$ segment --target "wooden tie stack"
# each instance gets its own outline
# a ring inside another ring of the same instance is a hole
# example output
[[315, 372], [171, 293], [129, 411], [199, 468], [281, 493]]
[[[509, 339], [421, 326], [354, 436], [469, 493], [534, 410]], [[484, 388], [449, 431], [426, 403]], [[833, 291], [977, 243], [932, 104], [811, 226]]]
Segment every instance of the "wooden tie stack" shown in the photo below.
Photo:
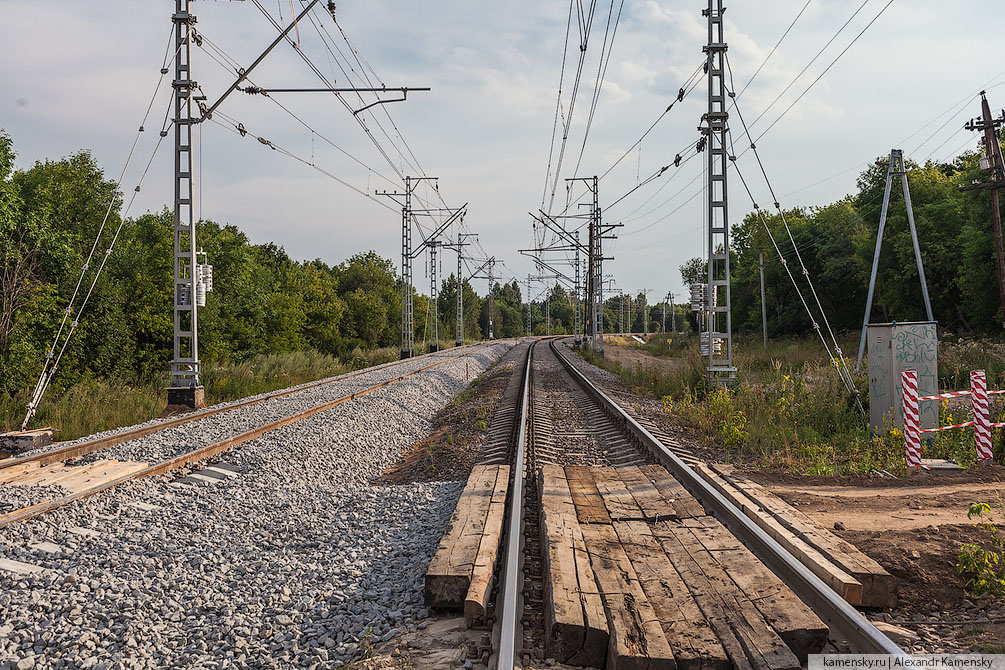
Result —
[[603, 468], [545, 466], [540, 470], [542, 552], [548, 577], [545, 585], [547, 654], [560, 662], [593, 667], [667, 669], [681, 668], [795, 670], [809, 653], [818, 653], [826, 642], [827, 628], [787, 587], [699, 505], [662, 466]]
[[431, 607], [463, 609], [465, 617], [472, 619], [483, 618], [488, 604], [501, 536], [509, 481], [510, 466], [506, 465], [480, 465], [474, 467], [438, 548], [426, 572], [424, 593], [426, 605]]

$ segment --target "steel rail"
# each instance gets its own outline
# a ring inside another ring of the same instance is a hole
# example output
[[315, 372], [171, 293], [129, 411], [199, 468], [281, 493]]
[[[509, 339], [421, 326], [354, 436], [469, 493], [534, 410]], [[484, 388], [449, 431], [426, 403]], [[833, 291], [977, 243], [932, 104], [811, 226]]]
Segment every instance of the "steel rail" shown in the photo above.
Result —
[[667, 447], [594, 384], [563, 355], [553, 340], [550, 346], [564, 366], [578, 383], [599, 402], [606, 411], [624, 422], [625, 428], [665, 466], [699, 502], [722, 523], [829, 626], [831, 639], [837, 642], [840, 650], [846, 647], [854, 653], [868, 653], [906, 655], [903, 650], [753, 522], [702, 478]]
[[511, 471], [513, 479], [510, 489], [507, 511], [508, 519], [505, 553], [500, 586], [502, 616], [499, 630], [498, 655], [495, 670], [511, 670], [517, 666], [518, 645], [522, 646], [521, 603], [520, 594], [523, 580], [522, 561], [523, 519], [524, 515], [523, 496], [524, 466], [529, 408], [529, 395], [532, 357], [537, 341], [533, 341], [528, 348], [526, 363], [524, 368], [520, 410], [518, 414], [519, 426]]
[[239, 434], [147, 467], [138, 471], [101, 484], [54, 500], [46, 501], [0, 516], [0, 528], [52, 511], [74, 501], [82, 499], [130, 481], [166, 473], [211, 457], [278, 429], [332, 408], [349, 401], [402, 381], [412, 376], [466, 356], [470, 351], [409, 372], [402, 375], [283, 418], [243, 432]]
[[[342, 374], [332, 378], [312, 382], [290, 389], [268, 393], [258, 397], [242, 400], [225, 406], [205, 409], [163, 421], [153, 425], [139, 427], [92, 440], [11, 459], [0, 461], [0, 471], [31, 462], [38, 462], [40, 467], [82, 456], [129, 441], [147, 436], [159, 431], [233, 410], [330, 384], [336, 383], [374, 371], [401, 364], [407, 361], [444, 353], [451, 350], [442, 350], [407, 359], [393, 361]], [[468, 348], [478, 346], [484, 343], [473, 343], [452, 349]]]

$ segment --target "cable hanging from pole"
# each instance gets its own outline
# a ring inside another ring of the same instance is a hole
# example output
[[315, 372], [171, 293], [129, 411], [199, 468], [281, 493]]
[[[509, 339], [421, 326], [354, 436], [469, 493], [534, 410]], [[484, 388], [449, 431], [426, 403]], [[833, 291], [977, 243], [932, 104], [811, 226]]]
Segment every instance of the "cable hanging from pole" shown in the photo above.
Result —
[[[765, 219], [737, 165], [732, 133], [729, 133], [731, 153], [730, 160], [751, 200], [779, 256], [810, 317], [814, 329], [818, 332], [832, 362], [848, 390], [853, 396], [859, 410], [864, 413], [859, 395], [837, 339], [830, 324], [808, 269], [805, 264], [788, 224], [787, 219], [768, 177], [755, 143], [751, 141], [750, 145], [775, 206], [799, 263], [801, 271], [813, 297], [834, 348], [833, 354], [822, 333], [791, 273], [786, 260], [768, 227]], [[734, 104], [737, 114], [748, 140], [750, 135], [738, 104]], [[728, 94], [735, 99], [733, 91], [732, 71], [727, 57], [726, 64], [730, 79], [730, 87]]]
[[[67, 328], [67, 321], [74, 310], [74, 304], [98, 245], [103, 231], [115, 203], [121, 195], [119, 189], [135, 151], [137, 142], [151, 111], [155, 99], [164, 78], [163, 73], [159, 80], [152, 100], [148, 107], [112, 196], [112, 200], [100, 227], [90, 253], [82, 268], [76, 287], [68, 304], [64, 311], [64, 315], [50, 350], [47, 354], [20, 429], [24, 431], [38, 408], [39, 404], [56, 372], [76, 328], [119, 237], [129, 212], [140, 190], [160, 146], [167, 134], [171, 100], [156, 143], [129, 201], [121, 215], [119, 223], [99, 264], [95, 271], [88, 289]], [[166, 70], [167, 62], [162, 70]]]

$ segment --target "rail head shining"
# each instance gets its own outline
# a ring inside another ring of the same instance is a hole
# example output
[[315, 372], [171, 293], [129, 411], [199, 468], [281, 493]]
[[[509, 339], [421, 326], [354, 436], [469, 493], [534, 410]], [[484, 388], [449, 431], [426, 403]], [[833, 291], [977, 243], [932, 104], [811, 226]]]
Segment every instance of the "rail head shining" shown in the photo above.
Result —
[[519, 422], [513, 464], [511, 469], [513, 480], [509, 489], [508, 514], [505, 554], [500, 591], [502, 616], [500, 626], [496, 670], [511, 670], [518, 667], [518, 654], [522, 645], [522, 636], [520, 591], [522, 586], [522, 558], [523, 494], [525, 448], [527, 429], [532, 354], [537, 342], [532, 342], [529, 347], [523, 373], [523, 380], [518, 418]]
[[583, 388], [591, 394], [610, 412], [624, 421], [626, 428], [668, 468], [690, 492], [772, 571], [783, 581], [830, 627], [832, 639], [847, 643], [849, 652], [906, 655], [904, 651], [859, 612], [825, 584], [815, 575], [695, 472], [675, 454], [595, 385], [567, 359], [552, 340], [550, 345], [564, 366]]

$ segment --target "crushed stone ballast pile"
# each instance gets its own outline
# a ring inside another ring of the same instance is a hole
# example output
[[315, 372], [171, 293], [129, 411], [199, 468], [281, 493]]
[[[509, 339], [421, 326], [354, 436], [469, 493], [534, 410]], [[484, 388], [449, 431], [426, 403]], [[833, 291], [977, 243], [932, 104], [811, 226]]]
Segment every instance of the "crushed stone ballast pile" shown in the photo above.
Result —
[[[468, 351], [464, 356], [269, 433], [221, 456], [221, 462], [182, 484], [167, 476], [138, 480], [0, 530], [0, 606], [6, 615], [0, 627], [0, 662], [41, 668], [123, 663], [127, 667], [279, 665], [285, 667], [313, 667], [346, 663], [426, 615], [421, 599], [423, 574], [463, 484], [439, 483], [371, 487], [367, 484], [428, 430], [431, 416], [512, 345], [500, 342]], [[165, 450], [191, 448], [198, 437], [186, 436], [186, 445], [172, 444], [161, 433], [121, 445], [123, 456], [155, 458]], [[304, 391], [323, 395], [295, 401], [317, 405], [332, 393], [346, 394], [347, 388]], [[244, 421], [234, 410], [213, 419]], [[356, 377], [350, 383], [369, 387], [378, 381]], [[401, 375], [394, 366], [374, 374]]]

